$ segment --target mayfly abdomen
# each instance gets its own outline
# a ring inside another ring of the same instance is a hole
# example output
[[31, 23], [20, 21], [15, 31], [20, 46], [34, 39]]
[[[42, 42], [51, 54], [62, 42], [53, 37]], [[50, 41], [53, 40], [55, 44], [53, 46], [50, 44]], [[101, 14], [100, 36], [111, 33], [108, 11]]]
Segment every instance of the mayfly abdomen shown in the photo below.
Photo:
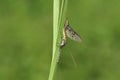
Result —
[[66, 45], [66, 42], [64, 38], [62, 38], [61, 45], [60, 43], [58, 54], [57, 62], [59, 62], [60, 57], [62, 48]]

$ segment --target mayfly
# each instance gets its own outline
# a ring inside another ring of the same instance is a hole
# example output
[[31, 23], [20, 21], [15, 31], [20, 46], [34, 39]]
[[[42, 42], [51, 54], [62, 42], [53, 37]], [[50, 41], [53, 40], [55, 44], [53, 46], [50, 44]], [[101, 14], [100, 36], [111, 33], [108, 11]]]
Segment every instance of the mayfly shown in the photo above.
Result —
[[61, 50], [66, 44], [66, 37], [68, 37], [72, 40], [79, 42], [81, 42], [82, 41], [80, 35], [79, 37], [78, 33], [75, 32], [70, 26], [68, 20], [68, 19], [67, 17], [64, 25], [62, 33], [63, 31], [62, 36], [62, 38], [61, 43], [59, 49], [58, 59], [57, 62], [59, 62], [59, 61]]

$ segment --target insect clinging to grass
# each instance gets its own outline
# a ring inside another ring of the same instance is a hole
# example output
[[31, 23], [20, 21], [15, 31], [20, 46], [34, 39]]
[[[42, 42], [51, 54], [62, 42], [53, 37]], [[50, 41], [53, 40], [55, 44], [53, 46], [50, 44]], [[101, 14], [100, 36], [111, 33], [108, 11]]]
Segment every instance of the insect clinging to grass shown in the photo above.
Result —
[[79, 36], [77, 32], [76, 32], [70, 27], [69, 22], [67, 17], [63, 28], [62, 34], [62, 38], [61, 43], [59, 49], [58, 59], [57, 62], [59, 62], [59, 61], [61, 50], [66, 44], [67, 42], [66, 37], [68, 37], [72, 40], [79, 42], [81, 42], [82, 41], [80, 36]]

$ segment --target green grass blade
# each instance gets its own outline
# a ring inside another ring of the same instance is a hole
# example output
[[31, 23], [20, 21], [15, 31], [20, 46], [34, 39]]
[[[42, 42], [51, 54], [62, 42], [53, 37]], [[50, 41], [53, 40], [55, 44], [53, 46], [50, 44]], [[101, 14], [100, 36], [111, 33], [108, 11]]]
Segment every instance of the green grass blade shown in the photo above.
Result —
[[[55, 71], [56, 69], [58, 56], [59, 50], [59, 46], [58, 45], [60, 44], [57, 44], [61, 42], [61, 32], [62, 28], [64, 25], [63, 21], [65, 21], [65, 17], [64, 19], [65, 15], [65, 11], [68, 9], [66, 9], [67, 5], [67, 1], [66, 3], [67, 0], [62, 0], [61, 5], [60, 6], [60, 2], [61, 0], [54, 0], [53, 3], [53, 52], [51, 66], [48, 80], [53, 80]], [[60, 9], [58, 8], [61, 7]]]
[[52, 59], [50, 71], [48, 80], [53, 80], [53, 78], [55, 70], [56, 65], [55, 60], [56, 47], [57, 41], [58, 29], [58, 25], [59, 11], [59, 7], [60, 1], [58, 0], [53, 0], [53, 50]]

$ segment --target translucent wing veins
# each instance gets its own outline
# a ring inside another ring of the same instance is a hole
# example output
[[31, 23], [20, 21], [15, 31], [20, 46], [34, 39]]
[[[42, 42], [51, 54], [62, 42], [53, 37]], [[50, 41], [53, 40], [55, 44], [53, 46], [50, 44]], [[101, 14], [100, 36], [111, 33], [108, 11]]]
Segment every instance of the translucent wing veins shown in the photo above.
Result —
[[69, 25], [68, 19], [67, 18], [64, 26], [65, 31], [65, 35], [68, 35], [66, 36], [73, 40], [76, 41], [81, 42], [81, 38]]

